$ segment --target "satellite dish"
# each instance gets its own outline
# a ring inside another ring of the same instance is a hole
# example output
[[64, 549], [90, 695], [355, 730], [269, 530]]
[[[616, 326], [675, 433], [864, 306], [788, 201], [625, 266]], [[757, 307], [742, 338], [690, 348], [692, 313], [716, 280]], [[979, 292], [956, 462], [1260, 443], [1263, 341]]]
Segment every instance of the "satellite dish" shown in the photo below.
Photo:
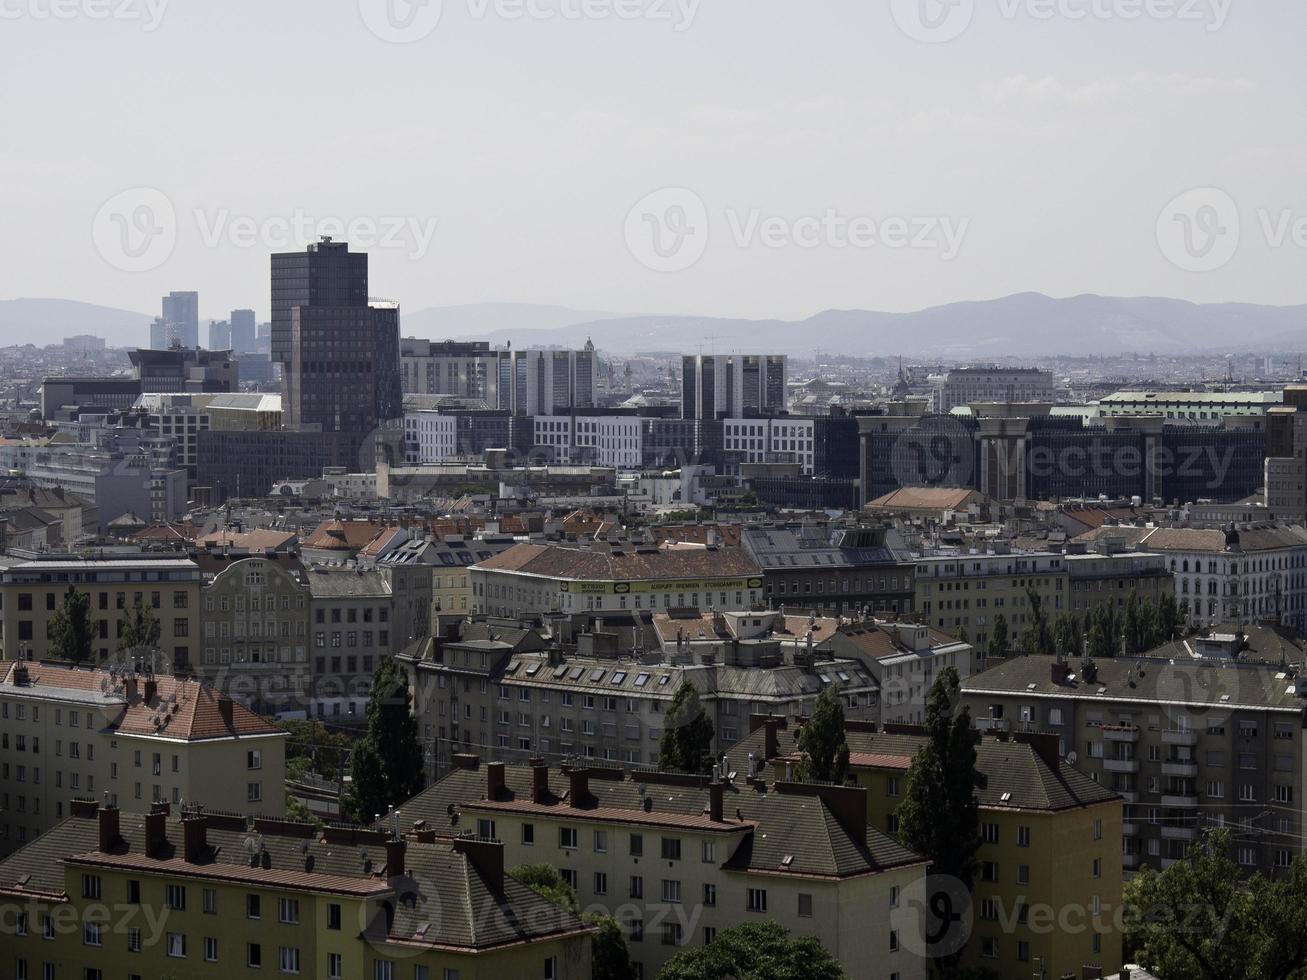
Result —
[[1067, 754], [1065, 761], [1069, 765], [1074, 766], [1078, 760], [1078, 754], [1073, 750]]

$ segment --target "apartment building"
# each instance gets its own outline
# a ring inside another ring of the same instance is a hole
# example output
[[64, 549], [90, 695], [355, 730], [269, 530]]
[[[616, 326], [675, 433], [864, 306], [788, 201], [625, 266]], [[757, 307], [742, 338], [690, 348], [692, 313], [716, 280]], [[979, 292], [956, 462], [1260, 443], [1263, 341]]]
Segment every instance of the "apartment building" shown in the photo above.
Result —
[[198, 651], [201, 574], [197, 564], [185, 558], [144, 556], [88, 559], [69, 556], [12, 552], [0, 556], [0, 646], [6, 658], [44, 659], [50, 655], [49, 634], [51, 620], [70, 587], [89, 595], [94, 635], [92, 654], [102, 662], [115, 652], [126, 621], [138, 601], [152, 608], [161, 628], [159, 645], [177, 669], [191, 666]]
[[914, 607], [914, 563], [894, 531], [880, 527], [852, 527], [789, 524], [743, 528], [740, 537], [742, 547], [752, 556], [762, 570], [768, 606], [857, 616], [868, 610], [877, 613], [909, 613]]
[[878, 720], [883, 723], [922, 724], [925, 701], [940, 670], [952, 666], [962, 678], [970, 676], [977, 668], [974, 647], [925, 624], [907, 621], [884, 622], [870, 621], [841, 623], [823, 645], [837, 658], [855, 660], [866, 666], [879, 691]]
[[955, 408], [968, 406], [978, 403], [1052, 403], [1058, 400], [1051, 372], [1037, 369], [985, 367], [970, 367], [951, 370], [938, 384], [934, 393], [934, 411], [940, 414], [948, 414]]
[[491, 622], [468, 630], [462, 640], [431, 642], [399, 656], [409, 673], [419, 731], [428, 749], [428, 779], [446, 771], [457, 752], [480, 752], [508, 761], [585, 759], [633, 765], [656, 765], [670, 704], [683, 683], [693, 686], [714, 728], [716, 750], [723, 750], [743, 737], [750, 714], [765, 710], [798, 715], [812, 711], [822, 690], [837, 686], [848, 717], [875, 719], [878, 705], [877, 685], [862, 661], [811, 650], [800, 642], [787, 649], [781, 635], [762, 635], [760, 625], [744, 629], [742, 637], [695, 638], [698, 627], [712, 627], [693, 617], [654, 623], [670, 652], [620, 652], [617, 645], [624, 627], [598, 624], [574, 637], [575, 647], [562, 648], [536, 631]]
[[[1101, 607], [1111, 607], [1122, 613], [1133, 591], [1140, 603], [1148, 603], [1155, 607], [1174, 598], [1176, 589], [1174, 579], [1162, 555], [1139, 552], [1109, 553], [1075, 553], [1069, 548], [1065, 556], [1070, 592], [1068, 610], [1084, 621], [1085, 617]], [[1067, 654], [1080, 651], [1062, 651]]]
[[[1122, 900], [1123, 881], [1117, 858], [1122, 826], [1122, 799], [1061, 759], [1056, 738], [1032, 734], [977, 733], [977, 796], [982, 842], [977, 854], [979, 870], [971, 891], [965, 965], [986, 968], [1004, 977], [1081, 976], [1085, 967], [1096, 966], [1109, 975], [1122, 966], [1121, 935], [1114, 930]], [[906, 790], [907, 771], [925, 739], [924, 729], [915, 726], [873, 725], [855, 721], [847, 723], [852, 778], [867, 793], [867, 817], [872, 827], [895, 837], [900, 829], [896, 812]], [[799, 727], [782, 719], [754, 717], [750, 736], [730, 753], [733, 760], [748, 758], [757, 769], [768, 768], [778, 780], [802, 761], [797, 742]], [[952, 944], [952, 938], [927, 916], [905, 927], [927, 933], [941, 948]], [[966, 903], [966, 896], [948, 893], [951, 901]]]
[[398, 839], [387, 833], [347, 827], [319, 830], [304, 824], [162, 805], [143, 816], [86, 801], [75, 804], [72, 815], [37, 841], [0, 863], [0, 953], [18, 977], [118, 978], [131, 976], [213, 978], [301, 975], [327, 980], [484, 980], [507, 977], [590, 980], [590, 927], [504, 875], [504, 848], [496, 842], [473, 840]]
[[1196, 628], [1220, 622], [1235, 621], [1275, 623], [1300, 629], [1307, 627], [1307, 530], [1300, 525], [1261, 523], [1210, 528], [1135, 526], [1105, 526], [1081, 536], [1080, 541], [1162, 555], [1175, 581], [1175, 595], [1189, 626]]
[[199, 675], [260, 714], [303, 715], [309, 702], [310, 666], [308, 658], [311, 592], [306, 571], [298, 559], [285, 552], [270, 551], [253, 553], [212, 548], [197, 555], [196, 561], [206, 578], [201, 591], [203, 631], [202, 661], [198, 668]]
[[1042, 600], [1041, 612], [1050, 623], [1068, 607], [1069, 580], [1066, 558], [1059, 554], [1037, 552], [1018, 554], [965, 554], [918, 559], [915, 570], [915, 609], [922, 619], [938, 629], [957, 635], [960, 630], [965, 630], [967, 638], [981, 651], [986, 648], [995, 620], [1001, 615], [1005, 618], [1010, 637], [1014, 640], [1024, 626], [1034, 620], [1027, 590], [1033, 590]]
[[577, 893], [582, 908], [604, 908], [616, 917], [627, 935], [635, 978], [652, 978], [680, 950], [709, 943], [721, 930], [751, 922], [775, 921], [797, 936], [815, 936], [840, 962], [848, 975], [863, 980], [925, 980], [927, 962], [896, 930], [895, 912], [924, 898], [926, 861], [868, 824], [868, 794], [860, 788], [764, 781], [728, 773], [714, 779], [644, 770], [481, 764], [476, 756], [462, 756], [459, 768], [402, 806], [403, 816], [436, 827], [456, 827], [502, 840], [507, 865], [543, 863], [557, 867]]
[[308, 711], [317, 717], [339, 723], [364, 724], [373, 671], [383, 658], [391, 656], [430, 634], [432, 598], [430, 570], [421, 566], [387, 565], [370, 568], [315, 565], [308, 572], [312, 642], [312, 675]]
[[741, 548], [676, 547], [665, 548], [621, 542], [587, 547], [524, 543], [470, 567], [476, 612], [508, 619], [551, 611], [566, 612], [687, 608], [749, 609], [764, 603], [764, 582], [758, 564]]
[[285, 734], [228, 697], [198, 682], [129, 669], [95, 670], [26, 661], [9, 663], [0, 681], [0, 852], [8, 853], [43, 834], [69, 814], [69, 802], [78, 797], [103, 795], [126, 811], [143, 812], [158, 801], [206, 800], [216, 807], [280, 815], [284, 809]]
[[1283, 663], [1300, 664], [1303, 647], [1268, 628], [1255, 628], [1242, 636], [1231, 630], [1164, 646], [1148, 657], [1101, 662], [1090, 666], [1060, 664], [1044, 658], [1017, 658], [964, 681], [964, 699], [980, 727], [1001, 732], [1029, 730], [1056, 733], [1063, 757], [1126, 801], [1122, 847], [1123, 869], [1163, 868], [1183, 858], [1204, 829], [1221, 826], [1233, 827], [1238, 837], [1236, 859], [1243, 868], [1270, 876], [1283, 872], [1301, 848], [1303, 783], [1302, 719], [1307, 689]]

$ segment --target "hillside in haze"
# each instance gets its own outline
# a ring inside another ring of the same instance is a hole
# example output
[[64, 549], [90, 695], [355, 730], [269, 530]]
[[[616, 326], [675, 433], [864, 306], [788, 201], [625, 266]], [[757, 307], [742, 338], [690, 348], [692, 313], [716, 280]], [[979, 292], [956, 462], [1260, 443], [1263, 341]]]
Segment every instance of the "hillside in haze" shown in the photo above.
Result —
[[[944, 360], [1131, 351], [1165, 353], [1244, 351], [1295, 352], [1307, 349], [1307, 306], [1276, 307], [1247, 304], [1196, 304], [1173, 299], [1082, 296], [1060, 299], [1027, 293], [991, 300], [956, 303], [910, 313], [830, 310], [801, 321], [756, 320], [694, 316], [626, 316], [546, 305], [500, 303], [430, 308], [402, 314], [402, 334], [437, 339], [476, 339], [523, 348], [541, 346], [579, 347], [591, 338], [599, 348], [618, 354], [642, 352], [726, 352], [740, 350], [808, 355], [816, 350], [876, 355], [899, 354]], [[87, 333], [103, 337], [113, 346], [139, 345], [147, 341], [150, 315], [59, 299], [0, 300], [0, 343], [53, 343], [66, 336]]]
[[502, 343], [510, 339], [518, 346], [577, 346], [592, 338], [597, 346], [617, 354], [643, 351], [724, 352], [736, 350], [805, 354], [818, 350], [865, 354], [901, 353], [940, 359], [1059, 354], [1081, 355], [1114, 351], [1181, 353], [1206, 350], [1307, 349], [1307, 307], [1272, 307], [1247, 304], [1202, 305], [1171, 299], [1083, 296], [1061, 299], [1028, 293], [993, 300], [956, 303], [911, 313], [830, 310], [801, 321], [753, 320], [686, 316], [631, 316], [536, 330], [525, 324], [513, 331], [465, 332], [460, 335]]

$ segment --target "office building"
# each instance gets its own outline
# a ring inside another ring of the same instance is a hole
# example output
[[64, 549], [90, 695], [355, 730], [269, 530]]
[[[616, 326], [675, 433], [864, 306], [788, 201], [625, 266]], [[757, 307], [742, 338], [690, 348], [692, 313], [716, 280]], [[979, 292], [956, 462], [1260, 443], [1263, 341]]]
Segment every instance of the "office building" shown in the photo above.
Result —
[[160, 350], [133, 349], [129, 354], [136, 376], [140, 381], [141, 393], [189, 393], [193, 394], [234, 392], [239, 390], [238, 369], [229, 349], [207, 350], [200, 348], [183, 348], [175, 346]]
[[154, 346], [152, 337], [152, 346], [164, 349], [177, 345], [192, 349], [200, 347], [198, 300], [198, 293], [173, 291], [162, 299], [162, 344]]
[[769, 415], [783, 413], [786, 408], [787, 357], [780, 355], [736, 355], [688, 355], [682, 358], [682, 417], [686, 419], [714, 420], [723, 417], [737, 419], [750, 415]]
[[285, 733], [226, 696], [194, 680], [152, 673], [127, 663], [112, 669], [82, 669], [60, 664], [23, 661], [6, 664], [0, 680], [0, 717], [4, 718], [5, 738], [0, 747], [0, 794], [6, 800], [0, 818], [0, 853], [9, 853], [42, 835], [70, 814], [73, 800], [93, 796], [130, 812], [145, 813], [153, 803], [205, 799], [218, 809], [274, 815], [284, 812]]
[[516, 415], [558, 415], [581, 414], [595, 406], [595, 385], [597, 370], [597, 360], [593, 344], [588, 342], [583, 350], [510, 350], [499, 352], [498, 408]]
[[1058, 400], [1051, 372], [1037, 369], [1019, 368], [971, 367], [950, 370], [935, 388], [933, 409], [936, 413], [946, 415], [959, 407], [966, 407], [979, 403], [1037, 403], [1052, 404]]
[[485, 342], [432, 341], [416, 338], [404, 338], [401, 342], [402, 381], [404, 394], [449, 395], [484, 401], [488, 408], [499, 408], [499, 366], [501, 353]]
[[272, 255], [272, 357], [282, 365], [285, 391], [284, 411], [286, 427], [300, 431], [364, 435], [400, 418], [402, 399], [400, 380], [399, 311], [397, 304], [369, 305], [367, 254], [350, 252], [347, 244], [324, 239], [301, 252]]
[[229, 346], [234, 353], [241, 354], [254, 353], [257, 349], [256, 326], [256, 318], [255, 311], [248, 309], [240, 309], [231, 311], [229, 323], [230, 327], [230, 335]]
[[231, 325], [229, 321], [210, 321], [208, 349], [213, 350], [230, 351], [232, 347]]

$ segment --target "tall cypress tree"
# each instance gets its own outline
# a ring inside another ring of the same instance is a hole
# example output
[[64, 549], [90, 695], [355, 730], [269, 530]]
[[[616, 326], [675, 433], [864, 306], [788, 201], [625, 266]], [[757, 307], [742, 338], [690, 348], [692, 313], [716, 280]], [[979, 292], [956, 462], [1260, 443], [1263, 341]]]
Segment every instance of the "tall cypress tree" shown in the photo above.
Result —
[[711, 767], [712, 746], [715, 729], [703, 708], [697, 690], [688, 683], [682, 683], [666, 712], [664, 729], [660, 744], [659, 769], [692, 773], [704, 773]]
[[376, 815], [386, 813], [390, 806], [399, 806], [423, 789], [423, 759], [418, 737], [418, 727], [410, 709], [411, 699], [404, 670], [390, 657], [383, 659], [374, 672], [367, 710], [367, 732], [354, 748], [351, 760], [351, 787], [345, 807], [355, 821], [370, 824]]
[[829, 686], [822, 691], [818, 698], [811, 718], [801, 731], [798, 740], [798, 746], [805, 756], [799, 770], [801, 778], [806, 781], [845, 783], [849, 768], [849, 748], [846, 737], [845, 721], [842, 703], [835, 686]]
[[79, 664], [91, 659], [93, 635], [89, 595], [70, 586], [50, 622], [50, 653], [56, 658]]

